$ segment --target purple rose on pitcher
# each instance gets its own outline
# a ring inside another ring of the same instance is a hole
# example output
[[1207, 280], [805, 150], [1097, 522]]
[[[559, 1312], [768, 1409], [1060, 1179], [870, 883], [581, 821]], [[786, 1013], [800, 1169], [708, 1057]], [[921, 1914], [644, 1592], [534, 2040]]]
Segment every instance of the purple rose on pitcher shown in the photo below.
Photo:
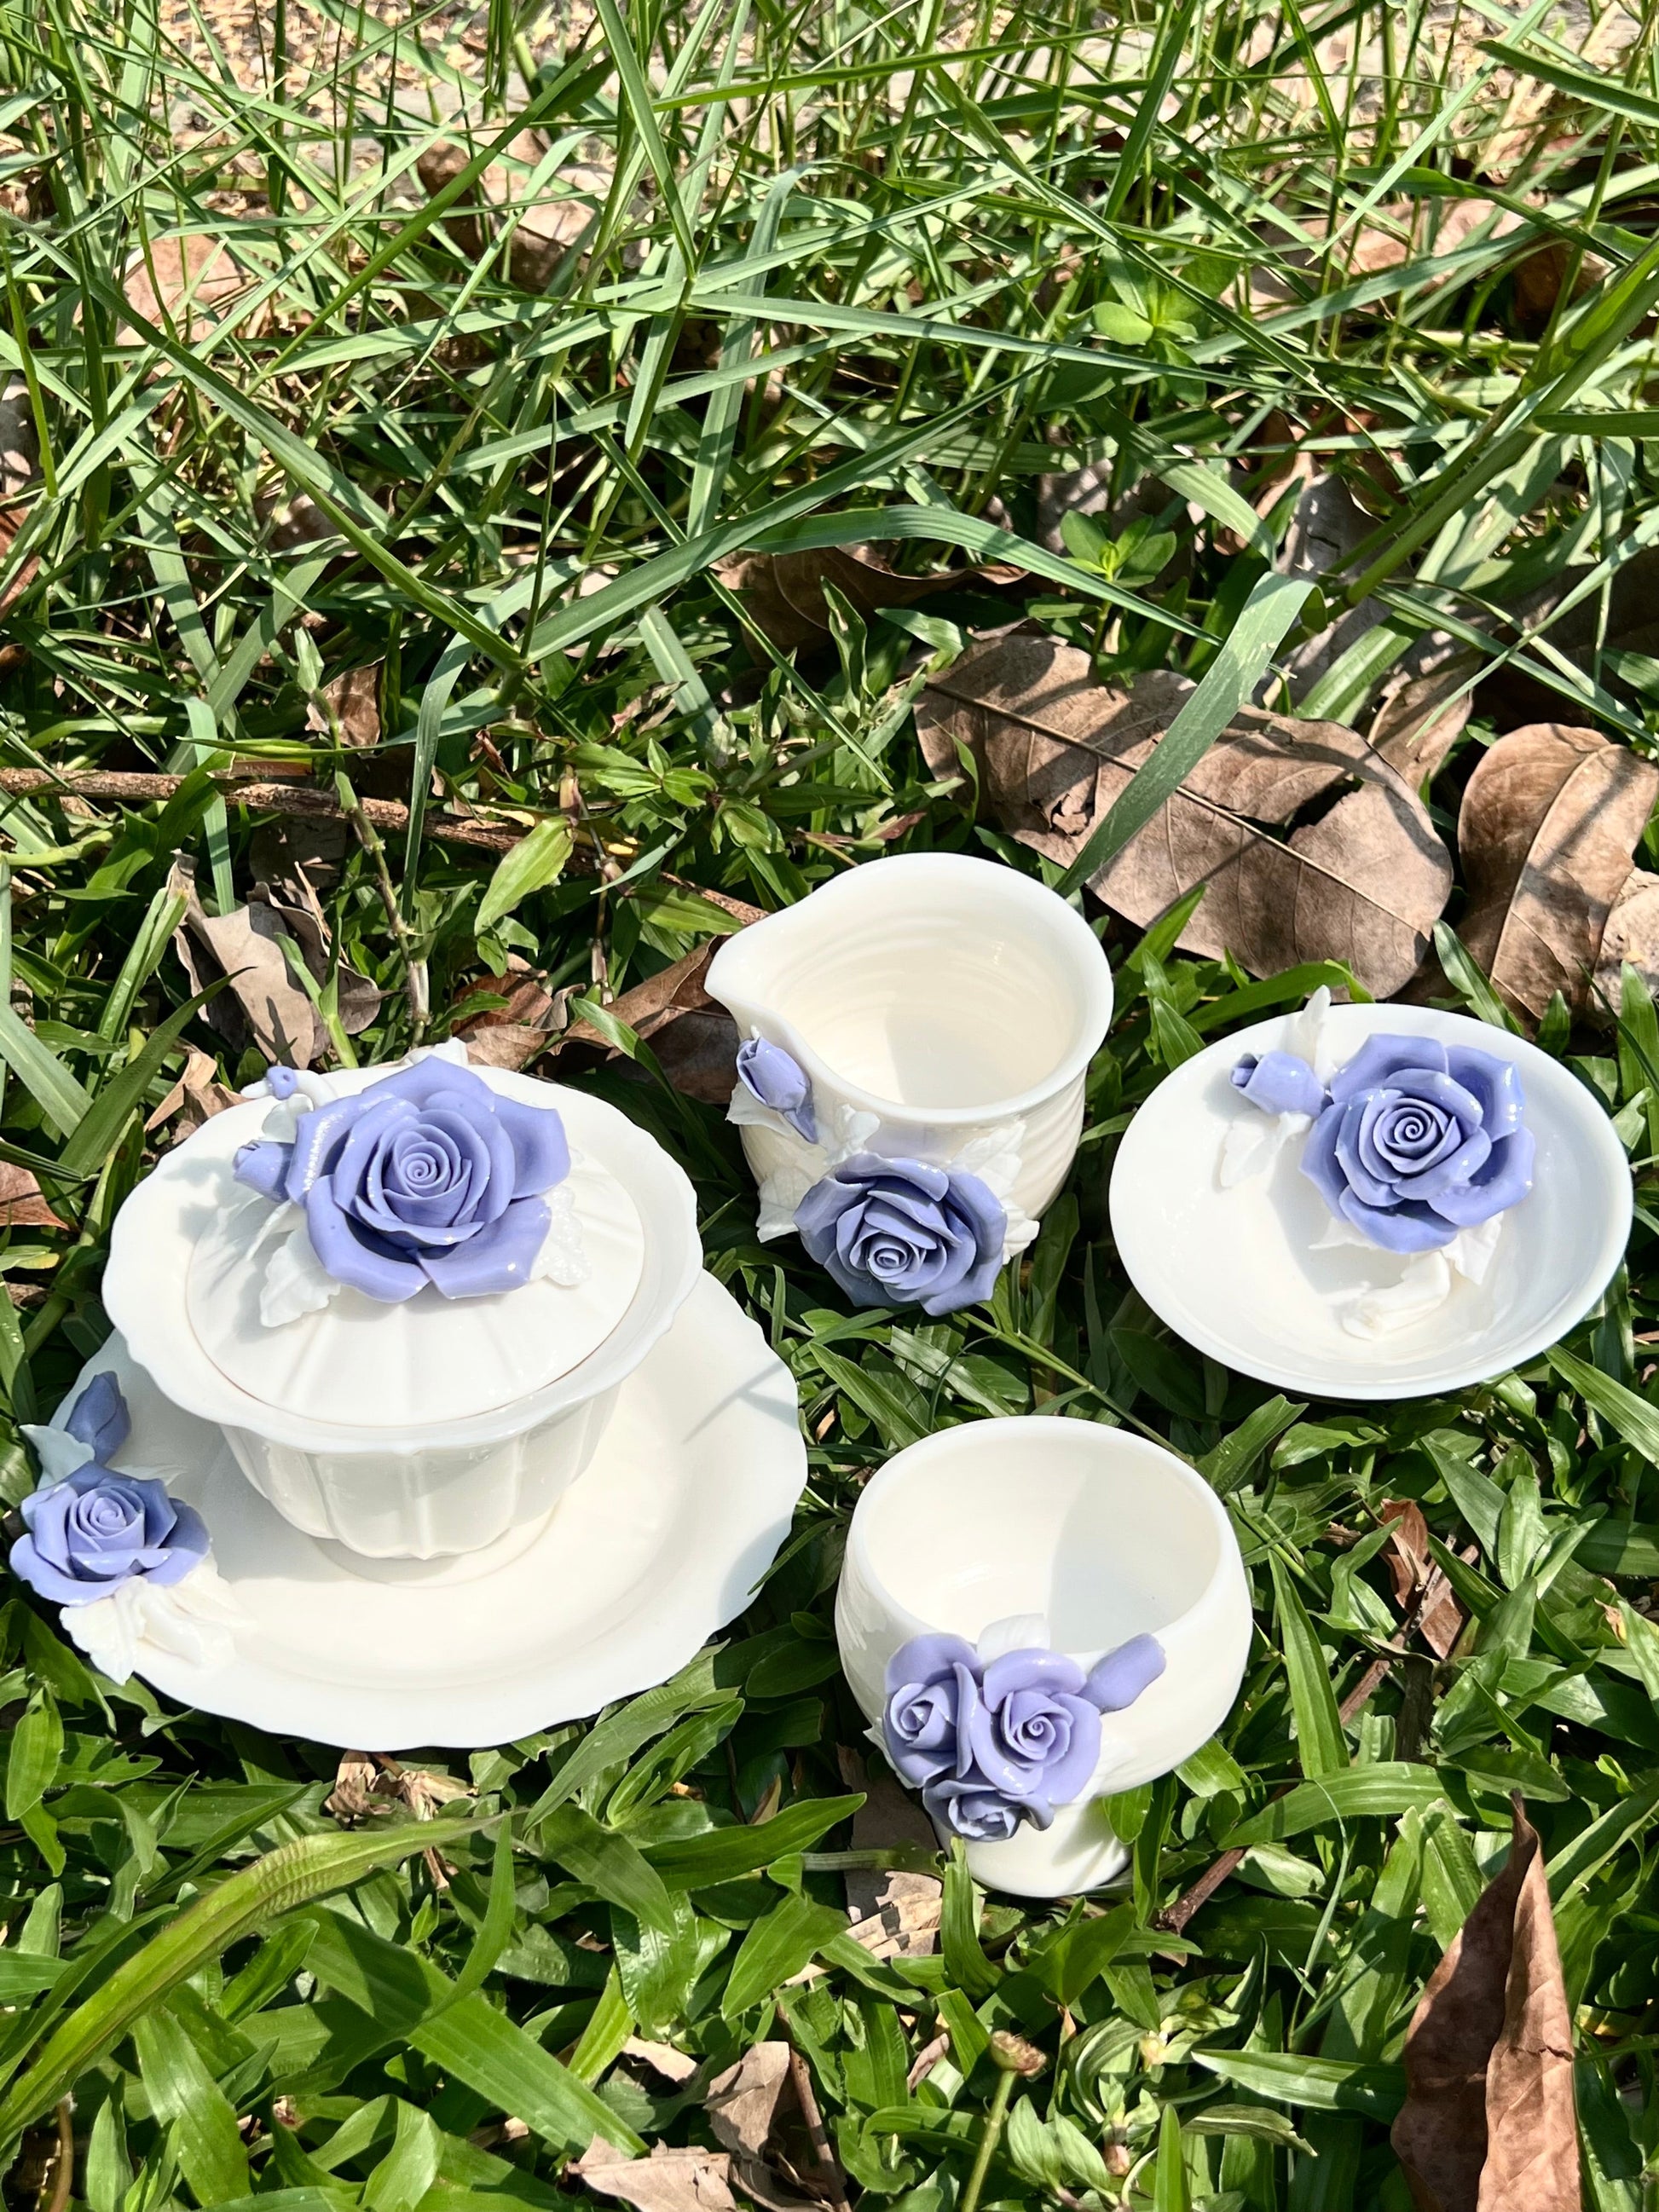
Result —
[[234, 1161], [237, 1177], [272, 1200], [300, 1203], [316, 1256], [330, 1276], [383, 1303], [401, 1303], [430, 1284], [450, 1298], [507, 1291], [528, 1281], [551, 1220], [544, 1195], [569, 1173], [569, 1152], [560, 1114], [499, 1092], [470, 1070], [435, 1055], [301, 1115], [293, 1142], [258, 1141], [241, 1147]]
[[1273, 1051], [1260, 1056], [1246, 1055], [1237, 1062], [1230, 1074], [1232, 1085], [1245, 1099], [1268, 1115], [1297, 1113], [1316, 1117], [1325, 1106], [1327, 1094], [1307, 1060], [1289, 1052]]
[[862, 1153], [843, 1162], [809, 1189], [796, 1208], [795, 1224], [807, 1251], [854, 1300], [887, 1306], [916, 1304], [929, 1316], [939, 1316], [988, 1297], [1002, 1263], [1007, 1216], [1002, 1203], [977, 1176], [913, 1161]]
[[1525, 1198], [1532, 1186], [1535, 1140], [1522, 1120], [1524, 1103], [1517, 1067], [1497, 1055], [1425, 1037], [1373, 1035], [1329, 1083], [1329, 1102], [1309, 1134], [1301, 1164], [1334, 1212], [1382, 1248], [1406, 1255], [1449, 1244], [1462, 1229], [1477, 1226]]
[[1085, 1794], [1100, 1759], [1102, 1711], [1123, 1709], [1164, 1670], [1164, 1655], [1155, 1637], [1139, 1635], [1107, 1656], [1087, 1674], [1067, 1656], [1039, 1648], [1012, 1651], [987, 1661], [962, 1638], [932, 1633], [914, 1638], [896, 1652], [886, 1668], [882, 1736], [896, 1773], [921, 1792], [924, 1804], [938, 1823], [969, 1840], [1002, 1840], [1012, 1835], [1024, 1820], [1047, 1829], [1056, 1806], [1072, 1803]]

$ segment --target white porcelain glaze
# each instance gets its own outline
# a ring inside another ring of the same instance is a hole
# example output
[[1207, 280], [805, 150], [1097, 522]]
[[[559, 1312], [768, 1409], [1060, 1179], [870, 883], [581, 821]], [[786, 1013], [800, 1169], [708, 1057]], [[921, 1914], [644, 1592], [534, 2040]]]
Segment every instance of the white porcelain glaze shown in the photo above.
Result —
[[1485, 1281], [1458, 1280], [1437, 1310], [1394, 1334], [1370, 1340], [1350, 1333], [1342, 1316], [1357, 1287], [1396, 1283], [1408, 1262], [1376, 1248], [1312, 1249], [1329, 1234], [1332, 1217], [1317, 1189], [1300, 1170], [1301, 1143], [1287, 1143], [1267, 1174], [1224, 1189], [1217, 1169], [1228, 1127], [1255, 1110], [1231, 1088], [1230, 1072], [1243, 1055], [1295, 1048], [1294, 1016], [1273, 1018], [1211, 1046], [1176, 1069], [1142, 1106], [1118, 1148], [1110, 1185], [1110, 1216], [1119, 1255], [1139, 1294], [1182, 1339], [1231, 1368], [1295, 1393], [1370, 1401], [1437, 1395], [1504, 1373], [1556, 1343], [1596, 1302], [1619, 1264], [1629, 1237], [1633, 1201], [1628, 1161], [1601, 1103], [1570, 1070], [1522, 1038], [1467, 1017], [1391, 1003], [1332, 1006], [1325, 1018], [1322, 1058], [1340, 1064], [1373, 1033], [1435, 1037], [1511, 1060], [1518, 1068], [1536, 1150], [1532, 1193], [1506, 1212]]
[[1127, 1858], [1098, 1801], [1165, 1774], [1199, 1748], [1224, 1721], [1240, 1683], [1252, 1633], [1249, 1595], [1238, 1547], [1224, 1509], [1197, 1473], [1158, 1445], [1094, 1422], [1059, 1417], [989, 1419], [944, 1431], [896, 1455], [868, 1483], [853, 1515], [836, 1613], [843, 1668], [866, 1717], [880, 1727], [887, 1661], [910, 1638], [931, 1631], [976, 1640], [991, 1624], [1026, 1613], [1046, 1617], [1048, 1644], [1088, 1667], [1139, 1633], [1154, 1633], [1165, 1651], [1166, 1669], [1128, 1708], [1103, 1716], [1102, 1757], [1088, 1795], [1057, 1810], [1048, 1831], [1026, 1823], [1007, 1841], [969, 1844], [968, 1862], [975, 1880], [1018, 1895], [1049, 1898], [1096, 1887], [1119, 1874]]
[[[1084, 1073], [1111, 1023], [1111, 971], [1101, 946], [1079, 914], [1042, 884], [1000, 862], [927, 853], [866, 862], [724, 942], [710, 965], [706, 988], [731, 1011], [740, 1029], [786, 1049], [809, 1075], [821, 1135], [876, 1117], [858, 1148], [945, 1165], [976, 1139], [996, 1134], [1013, 1140], [1019, 1156], [1009, 1197], [1026, 1216], [1039, 1216], [1064, 1182], [1082, 1126]], [[741, 1133], [752, 1171], [762, 1183], [807, 1156], [807, 1148], [785, 1129], [745, 1125]]]
[[[508, 1072], [477, 1070], [495, 1088], [561, 1109], [572, 1146], [625, 1192], [645, 1232], [635, 1285], [615, 1322], [573, 1366], [554, 1358], [552, 1379], [459, 1418], [434, 1419], [411, 1402], [410, 1314], [388, 1306], [384, 1331], [367, 1323], [351, 1329], [360, 1415], [351, 1421], [319, 1418], [299, 1389], [287, 1403], [270, 1403], [244, 1387], [211, 1357], [190, 1322], [190, 1271], [201, 1238], [243, 1194], [230, 1174], [234, 1152], [262, 1128], [264, 1102], [226, 1110], [164, 1158], [124, 1204], [113, 1227], [103, 1301], [133, 1356], [174, 1404], [221, 1427], [246, 1476], [296, 1528], [370, 1557], [428, 1559], [477, 1550], [545, 1516], [592, 1455], [621, 1384], [660, 1339], [698, 1280], [702, 1260], [690, 1182], [655, 1140], [600, 1100]], [[490, 1298], [449, 1302], [425, 1291], [410, 1306], [430, 1301], [419, 1335], [425, 1358], [483, 1369], [492, 1324], [512, 1300], [580, 1300], [586, 1291], [543, 1284]], [[348, 1298], [345, 1293], [318, 1319], [325, 1328]], [[251, 1311], [240, 1325], [259, 1328]]]
[[235, 1613], [232, 1658], [211, 1668], [153, 1647], [141, 1651], [138, 1671], [168, 1698], [279, 1735], [386, 1752], [431, 1745], [471, 1748], [504, 1742], [582, 1717], [665, 1680], [744, 1607], [787, 1533], [807, 1474], [793, 1380], [759, 1330], [712, 1277], [701, 1274], [673, 1325], [625, 1383], [589, 1468], [538, 1530], [517, 1530], [487, 1551], [428, 1563], [364, 1561], [300, 1533], [246, 1483], [216, 1427], [170, 1404], [112, 1336], [69, 1394], [69, 1405], [92, 1373], [112, 1368], [123, 1384], [134, 1427], [116, 1463], [166, 1469], [168, 1488], [202, 1512]]

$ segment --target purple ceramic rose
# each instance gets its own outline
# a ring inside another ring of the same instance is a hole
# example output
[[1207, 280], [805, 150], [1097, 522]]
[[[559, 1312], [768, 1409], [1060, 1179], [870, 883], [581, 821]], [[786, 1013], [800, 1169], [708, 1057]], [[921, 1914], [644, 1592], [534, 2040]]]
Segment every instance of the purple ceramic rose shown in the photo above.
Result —
[[1231, 1081], [1245, 1098], [1267, 1114], [1300, 1113], [1315, 1117], [1302, 1157], [1301, 1170], [1316, 1184], [1331, 1211], [1383, 1249], [1407, 1255], [1449, 1244], [1462, 1229], [1478, 1226], [1523, 1199], [1531, 1189], [1535, 1145], [1522, 1119], [1524, 1103], [1517, 1067], [1500, 1056], [1426, 1037], [1376, 1035], [1323, 1087], [1305, 1060], [1284, 1051], [1240, 1059]]
[[751, 1036], [738, 1047], [736, 1060], [737, 1076], [747, 1091], [761, 1104], [781, 1115], [807, 1143], [816, 1143], [817, 1133], [810, 1079], [790, 1054], [763, 1038]]
[[1101, 1713], [1129, 1705], [1164, 1669], [1164, 1653], [1153, 1636], [1138, 1636], [1104, 1657], [1088, 1674], [1069, 1656], [1039, 1648], [1012, 1651], [987, 1661], [964, 1638], [927, 1633], [902, 1646], [886, 1668], [882, 1735], [896, 1773], [921, 1793], [927, 1809], [942, 1826], [971, 1841], [1006, 1839], [1024, 1820], [1046, 1829], [1057, 1806], [1073, 1802], [1086, 1791], [1100, 1759]]
[[975, 1175], [864, 1152], [840, 1164], [806, 1193], [795, 1211], [795, 1224], [807, 1250], [848, 1296], [858, 1301], [889, 1306], [916, 1304], [934, 1316], [988, 1297], [1001, 1265], [1006, 1228], [1006, 1209], [988, 1186]]
[[301, 1115], [293, 1142], [260, 1141], [243, 1146], [235, 1158], [236, 1176], [268, 1197], [303, 1205], [310, 1242], [328, 1274], [383, 1303], [399, 1303], [430, 1285], [452, 1298], [507, 1291], [528, 1281], [550, 1224], [544, 1194], [569, 1172], [569, 1153], [561, 1115], [498, 1092], [469, 1069], [434, 1056]]
[[[112, 1595], [130, 1582], [142, 1578], [161, 1586], [177, 1583], [201, 1562], [210, 1550], [207, 1529], [195, 1509], [169, 1497], [161, 1481], [113, 1471], [95, 1457], [61, 1480], [25, 1496], [19, 1508], [27, 1532], [11, 1547], [9, 1564], [15, 1575], [41, 1596], [61, 1606], [82, 1606]], [[63, 1428], [100, 1455], [115, 1450], [125, 1441], [131, 1426], [125, 1401], [113, 1376], [104, 1373], [83, 1390]]]

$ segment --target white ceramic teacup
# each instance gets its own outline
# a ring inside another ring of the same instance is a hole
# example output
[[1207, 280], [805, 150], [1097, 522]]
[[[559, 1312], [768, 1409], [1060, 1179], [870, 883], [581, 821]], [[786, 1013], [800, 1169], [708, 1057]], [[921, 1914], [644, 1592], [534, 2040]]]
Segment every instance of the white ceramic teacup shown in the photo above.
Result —
[[992, 1418], [944, 1431], [895, 1455], [868, 1483], [853, 1515], [836, 1613], [842, 1663], [856, 1698], [879, 1739], [889, 1698], [888, 1662], [919, 1637], [959, 1637], [985, 1653], [1046, 1647], [1074, 1661], [1084, 1675], [1133, 1638], [1157, 1639], [1164, 1667], [1127, 1705], [1102, 1712], [1099, 1758], [1086, 1784], [1070, 1802], [1056, 1802], [1046, 1829], [1024, 1820], [1007, 1838], [968, 1843], [968, 1865], [977, 1881], [1019, 1895], [1048, 1898], [1090, 1889], [1121, 1873], [1128, 1853], [1112, 1831], [1099, 1801], [1166, 1774], [1204, 1744], [1226, 1718], [1242, 1680], [1251, 1638], [1251, 1603], [1239, 1549], [1224, 1508], [1197, 1472], [1157, 1444], [1084, 1419]]
[[[351, 1290], [288, 1329], [261, 1331], [244, 1210], [264, 1206], [233, 1176], [237, 1149], [262, 1135], [270, 1101], [260, 1098], [220, 1113], [163, 1158], [123, 1204], [113, 1227], [102, 1298], [131, 1354], [173, 1403], [219, 1426], [247, 1479], [296, 1528], [368, 1559], [419, 1560], [483, 1551], [518, 1531], [528, 1539], [591, 1459], [624, 1382], [667, 1331], [702, 1271], [694, 1194], [685, 1173], [650, 1136], [601, 1100], [514, 1073], [477, 1069], [490, 1088], [562, 1113], [572, 1149], [571, 1182], [595, 1231], [610, 1229], [614, 1267], [570, 1290], [535, 1284], [497, 1296], [447, 1299], [428, 1289], [401, 1305], [380, 1305]], [[573, 1364], [537, 1372], [538, 1350], [549, 1324], [582, 1329]], [[380, 1067], [330, 1077], [337, 1094], [360, 1091], [389, 1071]], [[286, 1353], [293, 1373], [285, 1388], [270, 1382]]]
[[953, 854], [921, 853], [864, 863], [724, 942], [709, 967], [707, 989], [730, 1009], [742, 1032], [787, 1053], [809, 1081], [816, 1145], [775, 1115], [733, 1113], [763, 1200], [774, 1191], [774, 1218], [763, 1208], [762, 1234], [787, 1230], [798, 1196], [836, 1160], [861, 1151], [945, 1167], [967, 1159], [1007, 1203], [1011, 1222], [1038, 1217], [1061, 1187], [1083, 1127], [1085, 1072], [1110, 1025], [1114, 987], [1103, 949], [1079, 914], [1042, 884], [1000, 863]]

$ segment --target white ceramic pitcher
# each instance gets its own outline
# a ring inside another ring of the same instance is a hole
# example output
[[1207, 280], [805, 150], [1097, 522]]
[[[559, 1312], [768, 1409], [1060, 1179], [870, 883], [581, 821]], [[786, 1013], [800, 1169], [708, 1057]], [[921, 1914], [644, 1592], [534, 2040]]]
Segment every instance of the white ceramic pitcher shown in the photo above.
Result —
[[730, 1009], [742, 1033], [787, 1053], [805, 1079], [816, 1141], [738, 1093], [732, 1112], [763, 1197], [762, 1235], [784, 1233], [800, 1195], [835, 1161], [864, 1152], [936, 1165], [995, 1161], [994, 1187], [1015, 1220], [1035, 1221], [1060, 1188], [1083, 1127], [1085, 1071], [1110, 1025], [1114, 988], [1106, 955], [1081, 915], [1038, 882], [1003, 864], [954, 854], [922, 853], [865, 862], [725, 942], [709, 966], [707, 989]]

